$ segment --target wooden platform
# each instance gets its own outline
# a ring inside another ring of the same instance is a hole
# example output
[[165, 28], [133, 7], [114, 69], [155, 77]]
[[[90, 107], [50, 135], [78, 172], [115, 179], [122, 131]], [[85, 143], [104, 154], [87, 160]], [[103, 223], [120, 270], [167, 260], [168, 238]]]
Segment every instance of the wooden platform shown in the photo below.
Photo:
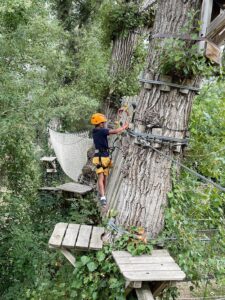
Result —
[[56, 157], [55, 156], [51, 156], [49, 157], [45, 156], [43, 157], [39, 160], [47, 162], [52, 162], [56, 160]]
[[41, 191], [47, 191], [52, 192], [56, 192], [59, 190], [57, 188], [53, 187], [42, 187], [38, 189]]
[[[152, 254], [150, 255], [133, 256], [126, 251], [113, 251], [112, 253], [113, 257], [126, 281], [126, 288], [127, 294], [135, 287], [138, 299], [143, 300], [151, 300], [155, 297], [172, 281], [181, 281], [185, 279], [186, 275], [175, 262], [167, 250], [153, 250]], [[150, 286], [154, 287], [154, 289], [150, 290]]]
[[121, 272], [125, 278], [130, 281], [163, 281], [167, 280], [172, 281], [181, 281], [185, 278], [185, 274], [175, 262], [168, 252], [167, 250], [153, 250], [152, 254], [150, 255], [133, 256], [126, 251], [113, 251], [113, 256]]
[[56, 188], [63, 191], [77, 194], [82, 195], [84, 195], [93, 190], [93, 188], [87, 185], [79, 184], [80, 183], [69, 182], [71, 183], [67, 183], [57, 186]]
[[102, 236], [106, 230], [102, 227], [98, 227], [87, 225], [61, 223], [56, 224], [53, 232], [49, 240], [48, 244], [50, 248], [55, 248], [59, 249], [62, 253], [70, 262], [75, 267], [75, 258], [70, 251], [73, 250], [87, 251], [88, 250], [101, 250], [103, 245]]

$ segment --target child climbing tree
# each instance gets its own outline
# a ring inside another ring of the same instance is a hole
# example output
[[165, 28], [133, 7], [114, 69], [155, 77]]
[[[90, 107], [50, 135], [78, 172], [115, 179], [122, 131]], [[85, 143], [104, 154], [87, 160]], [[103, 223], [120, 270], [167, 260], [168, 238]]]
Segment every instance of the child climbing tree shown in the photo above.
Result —
[[[130, 145], [127, 151], [125, 165], [127, 170], [126, 175], [123, 179], [122, 187], [118, 196], [117, 208], [119, 212], [118, 223], [125, 225], [143, 225], [154, 237], [162, 230], [164, 223], [164, 208], [167, 203], [167, 194], [171, 188], [171, 175], [172, 165], [171, 161], [151, 148], [147, 148], [134, 143], [134, 138], [130, 137]], [[198, 60], [197, 49], [194, 41], [177, 40], [178, 44], [182, 43], [182, 47], [180, 47], [181, 54], [175, 55], [178, 50], [173, 48], [173, 39], [170, 39], [171, 43], [168, 47], [168, 40], [155, 37], [153, 36], [157, 34], [166, 34], [170, 37], [173, 35], [181, 35], [184, 27], [188, 28], [188, 34], [191, 36], [197, 32], [201, 1], [168, 0], [168, 1], [159, 0], [152, 35], [149, 46], [149, 52], [147, 62], [147, 67], [144, 73], [144, 77], [148, 79], [160, 80], [160, 77], [163, 73], [171, 76], [180, 84], [184, 84], [185, 80], [189, 79], [189, 86], [198, 86], [202, 68], [202, 62], [203, 58], [200, 57], [199, 67], [195, 71], [193, 66], [198, 64]], [[137, 108], [137, 112], [135, 116], [135, 127], [143, 130], [148, 133], [151, 133], [151, 128], [160, 127], [164, 136], [184, 138], [188, 127], [188, 122], [195, 93], [193, 90], [188, 90], [187, 94], [182, 94], [178, 88], [168, 88], [166, 92], [160, 85], [154, 85], [150, 86], [143, 85], [140, 94], [140, 99]], [[169, 144], [162, 144], [160, 151], [164, 154], [174, 157], [179, 160], [182, 156], [182, 152], [175, 154]], [[171, 59], [170, 67], [163, 68], [168, 61], [163, 61], [165, 55], [170, 55]], [[179, 67], [178, 61], [183, 63], [189, 67], [187, 69]], [[193, 12], [191, 18], [190, 15], [191, 10]], [[191, 50], [186, 52], [186, 48]]]

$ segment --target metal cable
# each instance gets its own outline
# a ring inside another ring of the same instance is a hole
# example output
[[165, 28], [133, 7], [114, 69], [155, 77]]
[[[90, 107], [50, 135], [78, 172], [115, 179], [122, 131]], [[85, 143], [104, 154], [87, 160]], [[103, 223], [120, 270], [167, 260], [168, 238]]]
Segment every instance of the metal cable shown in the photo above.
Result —
[[165, 154], [149, 144], [147, 141], [147, 137], [144, 137], [143, 134], [134, 132], [135, 131], [127, 131], [130, 136], [136, 137], [142, 140], [146, 145], [146, 146], [150, 147], [150, 148], [174, 163], [175, 163], [180, 166], [186, 170], [190, 173], [203, 180], [211, 184], [221, 191], [225, 192], [225, 188], [218, 184], [212, 181], [211, 179], [207, 178], [204, 176], [193, 170], [176, 160], [172, 157], [166, 154]]

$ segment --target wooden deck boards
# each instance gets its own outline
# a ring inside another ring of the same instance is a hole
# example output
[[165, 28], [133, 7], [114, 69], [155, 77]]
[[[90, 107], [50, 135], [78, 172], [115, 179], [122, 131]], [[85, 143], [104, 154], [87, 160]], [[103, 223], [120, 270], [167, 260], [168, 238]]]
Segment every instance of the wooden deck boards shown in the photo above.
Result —
[[56, 224], [53, 232], [49, 240], [49, 246], [52, 248], [72, 249], [83, 250], [100, 250], [103, 246], [103, 242], [101, 238], [104, 233], [105, 229], [102, 227], [98, 227], [86, 225], [73, 224], [63, 223]]
[[78, 224], [69, 224], [66, 231], [62, 244], [62, 247], [73, 249], [75, 246], [78, 234], [80, 227], [80, 225]]
[[76, 248], [83, 249], [88, 249], [89, 247], [90, 239], [92, 231], [92, 226], [86, 225], [81, 225], [79, 233], [76, 244]]
[[53, 232], [50, 238], [49, 243], [50, 246], [58, 248], [61, 246], [63, 238], [67, 228], [68, 224], [66, 223], [60, 223], [56, 224]]
[[127, 281], [180, 281], [185, 278], [185, 274], [175, 262], [166, 250], [154, 250], [152, 255], [145, 255], [132, 257], [130, 253], [123, 251], [114, 251], [113, 256], [121, 272]]
[[93, 188], [87, 185], [79, 184], [80, 183], [69, 182], [71, 183], [67, 183], [57, 186], [56, 188], [63, 191], [75, 193], [82, 195], [84, 195], [93, 190]]
[[102, 249], [103, 245], [103, 242], [101, 238], [104, 233], [104, 231], [105, 231], [103, 227], [93, 227], [92, 235], [91, 238], [90, 242], [90, 246], [89, 248], [94, 250], [98, 250]]

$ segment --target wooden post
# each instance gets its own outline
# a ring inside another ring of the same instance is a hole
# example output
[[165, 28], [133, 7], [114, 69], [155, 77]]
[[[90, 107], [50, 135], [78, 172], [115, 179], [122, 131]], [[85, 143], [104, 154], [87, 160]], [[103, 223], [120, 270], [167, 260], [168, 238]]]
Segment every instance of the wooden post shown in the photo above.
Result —
[[[172, 81], [172, 77], [170, 76], [164, 75], [160, 75], [160, 80], [163, 81], [171, 83]], [[165, 92], [169, 92], [171, 89], [171, 87], [165, 84], [164, 84], [160, 86], [160, 90]]]
[[[152, 84], [150, 83], [144, 83], [144, 88], [147, 89], [151, 90], [152, 88]], [[148, 80], [152, 80], [153, 78], [152, 77], [148, 72], [145, 76], [145, 79]]]
[[146, 283], [144, 283], [142, 288], [138, 289], [136, 289], [136, 292], [138, 300], [154, 300], [154, 298], [148, 284]]
[[[157, 135], [162, 136], [162, 128], [152, 128], [152, 133], [153, 135]], [[162, 146], [162, 142], [159, 140], [155, 140], [152, 146], [155, 148], [161, 148]]]
[[[206, 36], [207, 28], [209, 25], [211, 21], [212, 10], [213, 6], [213, 0], [203, 0], [202, 4], [201, 13], [201, 21], [202, 23], [201, 28], [202, 26], [200, 33], [200, 37], [204, 37]], [[203, 41], [199, 43], [199, 50], [204, 50], [205, 46], [205, 41]]]

